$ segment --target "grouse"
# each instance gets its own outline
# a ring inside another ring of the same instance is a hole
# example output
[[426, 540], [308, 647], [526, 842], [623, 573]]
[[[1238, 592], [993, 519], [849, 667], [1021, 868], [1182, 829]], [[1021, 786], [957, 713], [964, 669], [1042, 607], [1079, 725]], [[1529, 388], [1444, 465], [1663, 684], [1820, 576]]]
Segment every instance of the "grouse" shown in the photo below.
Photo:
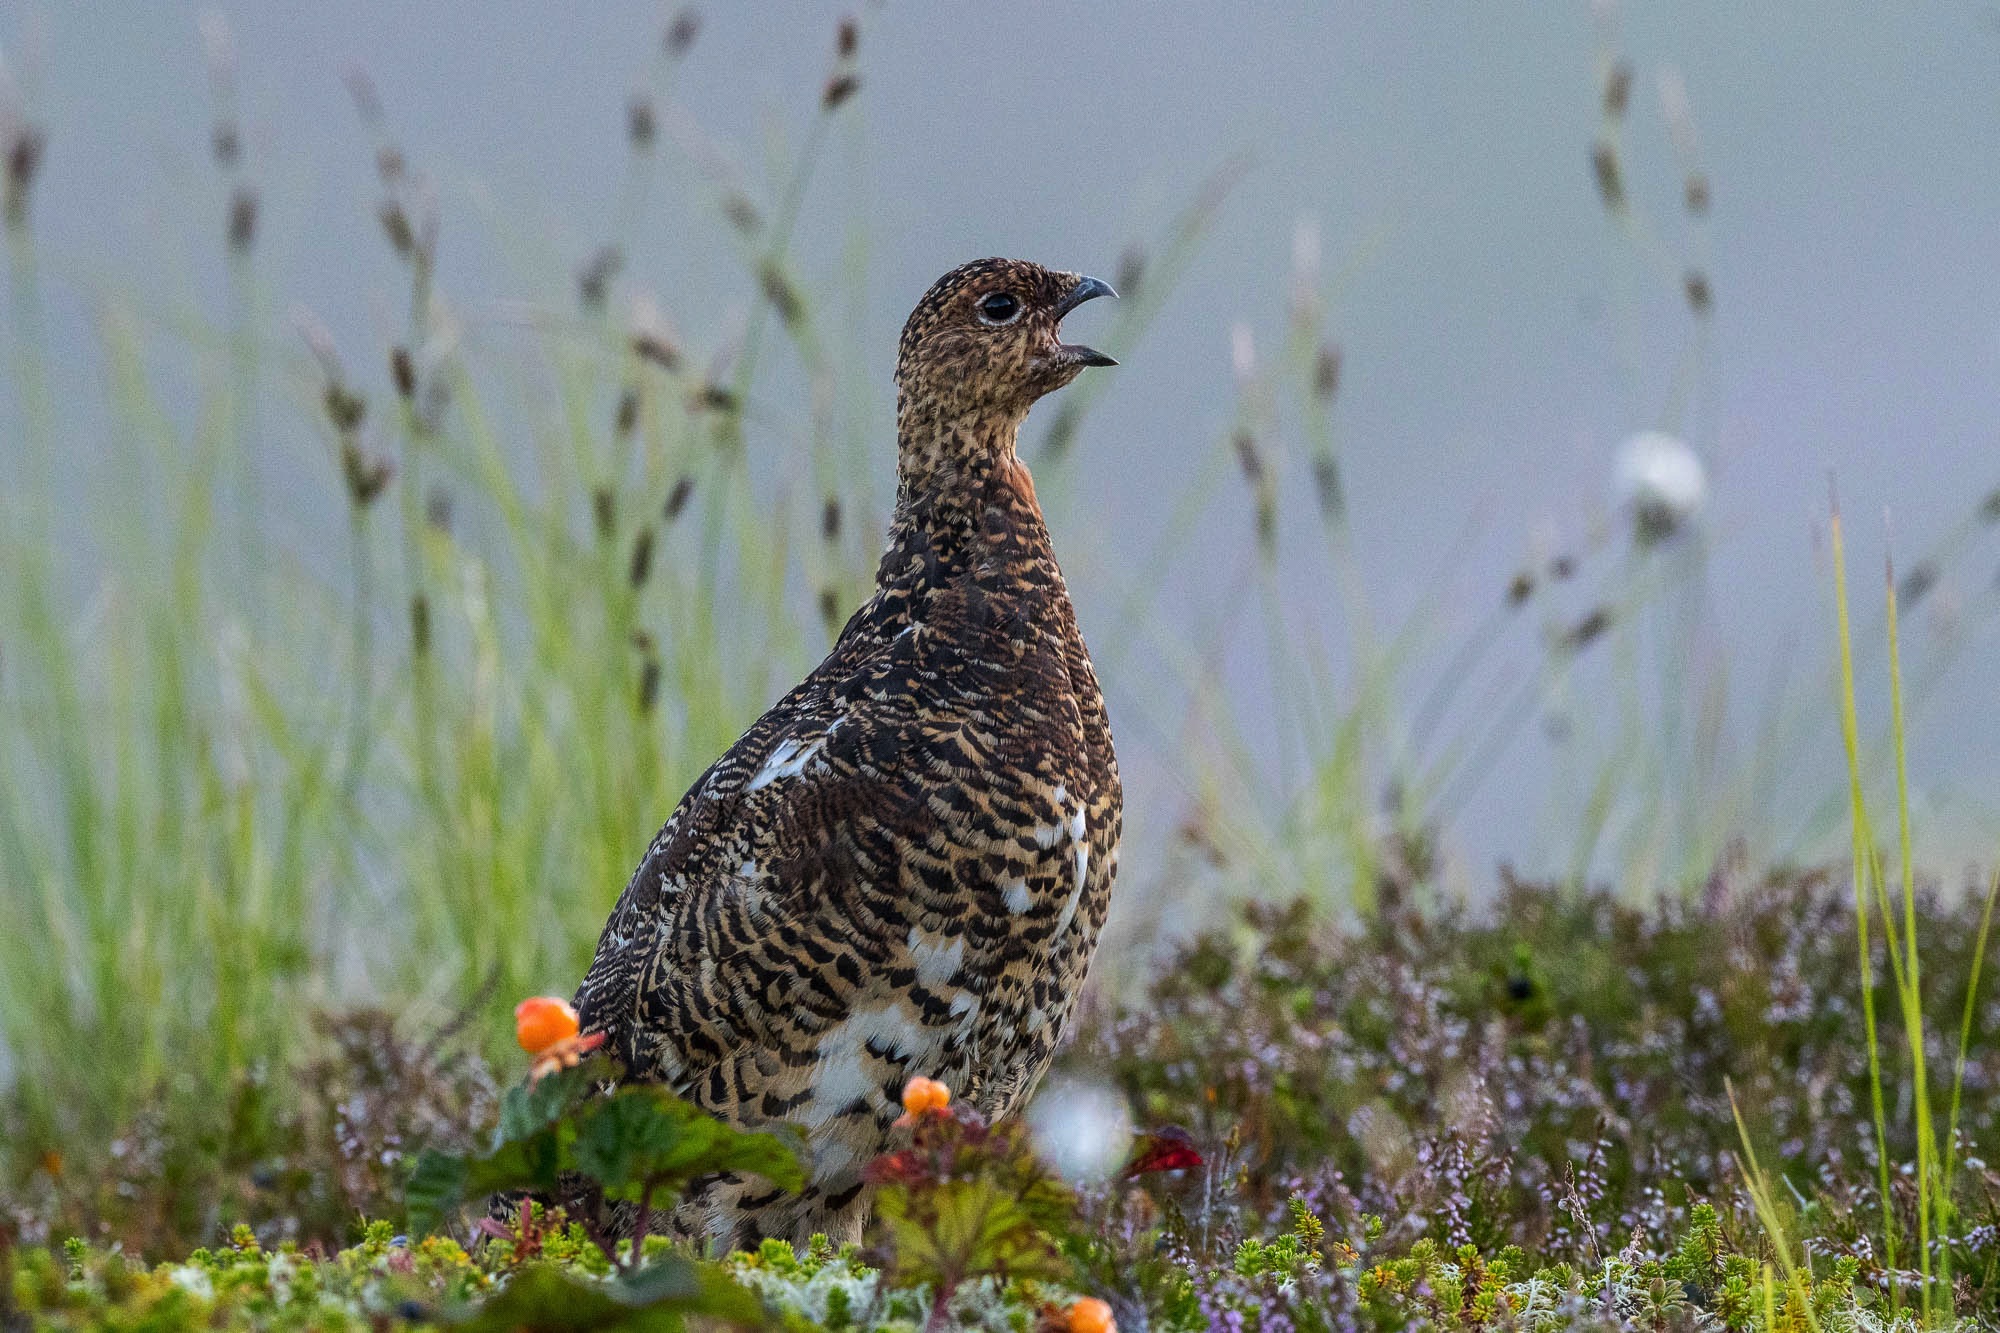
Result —
[[1037, 1085], [1066, 1029], [1107, 912], [1122, 827], [1122, 794], [1107, 713], [1016, 437], [1032, 403], [1112, 357], [1061, 340], [1059, 322], [1081, 303], [1114, 293], [1106, 282], [1021, 261], [986, 258], [951, 271], [926, 292], [903, 328], [896, 365], [899, 489], [874, 593], [849, 619], [827, 657], [697, 780], [654, 839], [611, 914], [575, 1000], [585, 1032], [601, 1031], [630, 1078], [660, 1082], [725, 1120], [747, 1126], [795, 1123], [810, 1149], [807, 1188], [789, 1195], [752, 1176], [705, 1181], [676, 1207], [671, 1230], [700, 1244], [748, 1248], [765, 1238], [858, 1240], [869, 1204], [862, 1168], [888, 1146], [903, 1084], [917, 1074], [942, 1080], [988, 1119], [1013, 1113]]

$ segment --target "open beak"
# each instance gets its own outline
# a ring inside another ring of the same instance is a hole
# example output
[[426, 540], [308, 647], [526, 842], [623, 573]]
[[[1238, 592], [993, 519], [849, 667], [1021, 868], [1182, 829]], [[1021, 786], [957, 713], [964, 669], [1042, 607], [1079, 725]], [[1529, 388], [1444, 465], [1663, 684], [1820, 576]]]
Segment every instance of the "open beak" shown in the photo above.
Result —
[[[1099, 297], [1117, 297], [1117, 293], [1108, 283], [1093, 277], [1083, 277], [1054, 308], [1058, 321], [1081, 304]], [[1115, 359], [1090, 347], [1076, 344], [1063, 344], [1061, 350], [1072, 363], [1084, 366], [1114, 366], [1118, 364]]]

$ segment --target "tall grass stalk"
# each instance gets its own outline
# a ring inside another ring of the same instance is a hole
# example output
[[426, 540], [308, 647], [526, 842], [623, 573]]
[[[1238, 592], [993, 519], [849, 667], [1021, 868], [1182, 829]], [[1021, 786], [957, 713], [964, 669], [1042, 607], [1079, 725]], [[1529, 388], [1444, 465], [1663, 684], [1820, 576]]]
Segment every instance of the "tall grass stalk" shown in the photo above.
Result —
[[[1883, 1219], [1885, 1265], [1892, 1272], [1896, 1267], [1898, 1238], [1890, 1184], [1888, 1133], [1875, 999], [1874, 970], [1869, 921], [1872, 904], [1870, 890], [1876, 866], [1863, 788], [1849, 603], [1846, 590], [1845, 553], [1842, 520], [1836, 503], [1831, 514], [1830, 528], [1840, 669], [1839, 701], [1844, 749], [1848, 767], [1857, 954], [1864, 1028], [1868, 1051], [1872, 1120], [1875, 1132], [1879, 1195]], [[1900, 1304], [1900, 1286], [1890, 1285], [1892, 1304]]]
[[1944, 1144], [1938, 1143], [1929, 1076], [1918, 935], [1914, 852], [1897, 585], [1892, 564], [1885, 567], [1885, 627], [1890, 695], [1890, 736], [1896, 787], [1899, 887], [1893, 898], [1871, 823], [1863, 783], [1843, 530], [1837, 504], [1830, 525], [1840, 657], [1840, 711], [1848, 771], [1855, 901], [1855, 927], [1878, 1165], [1878, 1182], [1891, 1306], [1900, 1309], [1897, 1212], [1891, 1185], [1890, 1138], [1874, 991], [1871, 919], [1880, 926], [1908, 1060], [1905, 1091], [1914, 1137], [1915, 1222], [1920, 1316], [1927, 1325], [1951, 1314], [1958, 1128], [1966, 1062], [1985, 951], [2000, 877], [1989, 881], [1962, 1008]]
[[[1786, 1279], [1787, 1308], [1799, 1308], [1808, 1327], [1817, 1333], [1818, 1323], [1811, 1302], [1810, 1257], [1801, 1249], [1807, 1264], [1805, 1271], [1793, 1257], [1793, 1247], [1770, 1179], [1758, 1159], [1733, 1088], [1725, 1080], [1725, 1088], [1731, 1107], [1741, 1149], [1739, 1165], [1757, 1217], [1771, 1240]], [[1773, 1293], [1770, 1266], [1765, 1264], [1763, 1274], [1767, 1329], [1776, 1330], [1776, 1305]]]

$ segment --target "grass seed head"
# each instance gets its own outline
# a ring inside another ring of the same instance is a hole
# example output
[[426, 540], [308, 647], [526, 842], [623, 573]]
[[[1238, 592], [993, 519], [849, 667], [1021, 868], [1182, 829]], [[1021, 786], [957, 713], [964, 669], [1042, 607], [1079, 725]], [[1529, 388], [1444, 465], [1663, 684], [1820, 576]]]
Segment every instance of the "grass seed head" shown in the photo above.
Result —
[[227, 228], [227, 240], [230, 251], [239, 255], [247, 254], [253, 246], [259, 212], [259, 201], [256, 192], [247, 186], [239, 186], [232, 194], [229, 209]]
[[629, 143], [636, 152], [645, 153], [652, 149], [657, 133], [656, 114], [651, 100], [642, 94], [633, 96], [627, 105], [627, 135]]
[[416, 376], [413, 360], [407, 348], [399, 345], [392, 348], [390, 358], [391, 376], [397, 392], [407, 403], [414, 399], [416, 391]]
[[670, 491], [663, 506], [663, 518], [670, 523], [678, 517], [691, 497], [694, 487], [694, 479], [690, 476], [684, 475], [677, 479]]
[[1705, 272], [1699, 269], [1689, 269], [1684, 278], [1684, 293], [1691, 312], [1698, 317], [1705, 317], [1711, 312], [1713, 301], [1709, 280]]
[[649, 526], [640, 530], [634, 539], [628, 565], [628, 582], [635, 590], [643, 587], [649, 576], [653, 558], [655, 537], [653, 529]]
[[45, 151], [47, 137], [38, 125], [19, 123], [12, 127], [6, 146], [4, 213], [9, 228], [19, 228], [26, 225], [30, 193]]
[[821, 97], [822, 109], [830, 114], [858, 91], [860, 81], [858, 75], [851, 73], [841, 73], [831, 77], [825, 86]]
[[1625, 212], [1627, 201], [1617, 149], [1608, 139], [1600, 139], [1593, 146], [1591, 152], [1591, 166], [1601, 200], [1606, 209], [1616, 214]]
[[699, 12], [691, 7], [679, 11], [668, 25], [663, 38], [663, 47], [668, 58], [675, 60], [683, 58], [692, 46], [700, 31], [701, 19]]
[[617, 246], [608, 244], [595, 251], [579, 270], [577, 280], [580, 300], [587, 311], [600, 311], [605, 307], [611, 285], [624, 265], [622, 253]]
[[1628, 108], [1633, 78], [1633, 68], [1629, 60], [1620, 59], [1612, 64], [1606, 72], [1603, 91], [1603, 112], [1609, 119], [1618, 120], [1623, 118]]
[[1342, 366], [1342, 352], [1338, 343], [1326, 343], [1321, 346], [1316, 357], [1313, 384], [1314, 393], [1322, 403], [1330, 402], [1338, 392]]
[[1705, 216], [1709, 209], [1711, 200], [1709, 177], [1704, 173], [1697, 171], [1688, 173], [1684, 185], [1684, 204], [1688, 213], [1694, 216]]

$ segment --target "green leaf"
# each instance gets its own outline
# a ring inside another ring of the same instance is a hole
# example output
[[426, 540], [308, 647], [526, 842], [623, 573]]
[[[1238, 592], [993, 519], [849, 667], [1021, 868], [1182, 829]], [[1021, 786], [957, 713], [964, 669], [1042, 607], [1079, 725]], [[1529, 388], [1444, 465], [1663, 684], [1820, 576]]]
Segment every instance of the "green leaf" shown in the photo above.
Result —
[[522, 1190], [555, 1192], [561, 1172], [569, 1167], [575, 1130], [568, 1122], [557, 1121], [526, 1137], [500, 1142], [490, 1154], [458, 1156], [427, 1150], [420, 1156], [404, 1188], [411, 1230], [419, 1235], [435, 1230], [453, 1210], [467, 1201], [499, 1192]]
[[507, 1143], [532, 1137], [590, 1099], [601, 1084], [610, 1080], [614, 1072], [611, 1062], [600, 1056], [585, 1061], [573, 1068], [555, 1071], [538, 1080], [523, 1082], [507, 1089], [502, 1098], [500, 1118], [493, 1145], [496, 1151]]
[[770, 1318], [760, 1300], [716, 1266], [671, 1255], [650, 1264], [631, 1277], [609, 1283], [571, 1277], [552, 1265], [532, 1265], [515, 1274], [500, 1293], [479, 1305], [448, 1316], [449, 1322], [477, 1333], [502, 1333], [522, 1328], [540, 1333], [585, 1333], [596, 1328], [667, 1333], [684, 1329], [686, 1316], [697, 1315], [745, 1328], [765, 1327]]
[[410, 1231], [420, 1236], [438, 1228], [448, 1213], [464, 1201], [467, 1193], [470, 1166], [467, 1158], [427, 1148], [421, 1153], [405, 1185], [405, 1200]]
[[878, 1213], [889, 1232], [897, 1279], [954, 1285], [981, 1274], [1003, 1274], [1010, 1277], [1060, 1279], [1069, 1272], [1050, 1234], [1038, 1221], [1041, 1200], [1030, 1202], [987, 1178], [938, 1181], [916, 1197], [904, 1186], [885, 1188], [878, 1197]]
[[721, 1172], [754, 1173], [789, 1191], [804, 1185], [804, 1171], [797, 1148], [779, 1135], [738, 1130], [658, 1087], [635, 1084], [587, 1106], [576, 1118], [575, 1167], [598, 1182], [609, 1198], [636, 1199], [649, 1184], [657, 1195], [666, 1189], [676, 1192], [694, 1178]]

